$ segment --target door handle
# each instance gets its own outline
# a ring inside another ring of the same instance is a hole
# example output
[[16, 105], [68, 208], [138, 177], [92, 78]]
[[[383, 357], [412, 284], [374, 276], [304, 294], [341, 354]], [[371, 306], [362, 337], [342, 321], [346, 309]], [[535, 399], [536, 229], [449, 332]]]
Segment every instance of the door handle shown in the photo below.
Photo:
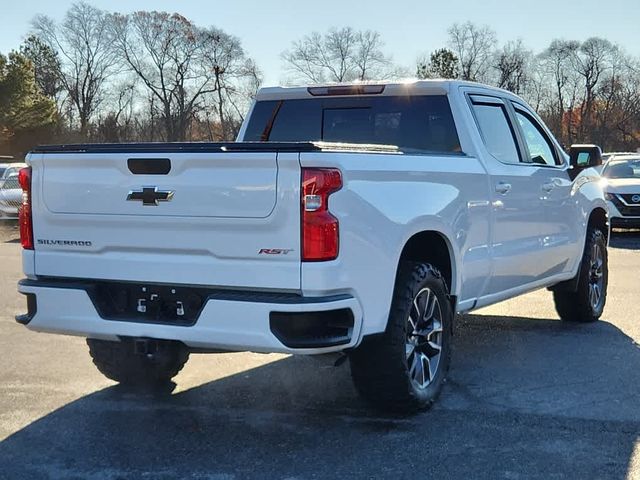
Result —
[[546, 182], [541, 187], [544, 192], [548, 193], [552, 191], [555, 187], [555, 183], [553, 182]]
[[511, 184], [503, 182], [498, 182], [495, 187], [495, 191], [500, 194], [505, 195], [511, 190]]

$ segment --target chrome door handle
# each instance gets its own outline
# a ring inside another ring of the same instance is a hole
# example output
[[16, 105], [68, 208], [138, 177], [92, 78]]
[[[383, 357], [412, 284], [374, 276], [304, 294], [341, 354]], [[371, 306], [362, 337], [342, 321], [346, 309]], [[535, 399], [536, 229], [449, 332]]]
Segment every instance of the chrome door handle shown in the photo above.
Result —
[[553, 182], [547, 182], [542, 185], [542, 190], [547, 193], [551, 192], [555, 187], [555, 183]]
[[500, 194], [505, 195], [511, 190], [511, 184], [502, 182], [498, 182], [495, 187], [495, 191]]

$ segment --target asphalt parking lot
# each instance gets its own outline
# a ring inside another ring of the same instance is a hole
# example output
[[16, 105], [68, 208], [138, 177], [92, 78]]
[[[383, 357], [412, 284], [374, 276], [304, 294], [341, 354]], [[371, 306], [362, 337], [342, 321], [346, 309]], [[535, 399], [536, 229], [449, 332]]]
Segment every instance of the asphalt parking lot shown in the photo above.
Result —
[[467, 479], [640, 478], [640, 367], [638, 299], [640, 292], [640, 234], [616, 234], [610, 249], [610, 279], [608, 303], [602, 321], [591, 325], [566, 324], [557, 320], [549, 292], [541, 291], [459, 318], [450, 380], [433, 410], [410, 418], [387, 417], [373, 412], [360, 402], [350, 382], [348, 365], [337, 368], [316, 359], [254, 354], [194, 355], [177, 378], [174, 390], [154, 394], [124, 390], [102, 377], [92, 365], [83, 339], [32, 333], [14, 322], [13, 316], [23, 310], [24, 299], [16, 293], [15, 282], [21, 277], [19, 249], [14, 230], [3, 229], [0, 236], [0, 479], [102, 479], [371, 478], [463, 478]]

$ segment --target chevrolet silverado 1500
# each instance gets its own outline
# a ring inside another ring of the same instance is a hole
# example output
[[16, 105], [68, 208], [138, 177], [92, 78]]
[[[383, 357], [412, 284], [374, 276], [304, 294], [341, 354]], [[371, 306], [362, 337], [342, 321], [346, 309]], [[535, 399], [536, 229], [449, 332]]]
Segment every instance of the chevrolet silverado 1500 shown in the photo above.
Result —
[[190, 352], [250, 351], [301, 354], [346, 353], [357, 389], [367, 400], [383, 408], [406, 411], [429, 407], [440, 392], [449, 367], [454, 316], [540, 288], [551, 288], [560, 318], [587, 323], [599, 319], [606, 300], [608, 223], [607, 207], [596, 170], [602, 155], [596, 146], [577, 145], [567, 155], [533, 110], [520, 98], [503, 90], [460, 81], [422, 81], [411, 83], [367, 84], [261, 89], [235, 143], [161, 143], [41, 146], [32, 150], [19, 177], [24, 196], [20, 214], [24, 274], [18, 290], [27, 296], [28, 311], [16, 319], [32, 330], [85, 336], [96, 367], [109, 378], [124, 383], [168, 382], [184, 365]]

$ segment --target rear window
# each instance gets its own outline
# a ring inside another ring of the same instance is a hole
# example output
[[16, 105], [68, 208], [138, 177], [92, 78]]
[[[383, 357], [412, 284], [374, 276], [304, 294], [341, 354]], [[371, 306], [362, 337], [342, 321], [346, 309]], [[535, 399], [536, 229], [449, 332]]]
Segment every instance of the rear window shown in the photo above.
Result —
[[256, 102], [244, 136], [245, 141], [281, 142], [314, 141], [396, 145], [402, 149], [441, 153], [462, 153], [447, 96], [385, 96], [381, 97], [339, 97]]

